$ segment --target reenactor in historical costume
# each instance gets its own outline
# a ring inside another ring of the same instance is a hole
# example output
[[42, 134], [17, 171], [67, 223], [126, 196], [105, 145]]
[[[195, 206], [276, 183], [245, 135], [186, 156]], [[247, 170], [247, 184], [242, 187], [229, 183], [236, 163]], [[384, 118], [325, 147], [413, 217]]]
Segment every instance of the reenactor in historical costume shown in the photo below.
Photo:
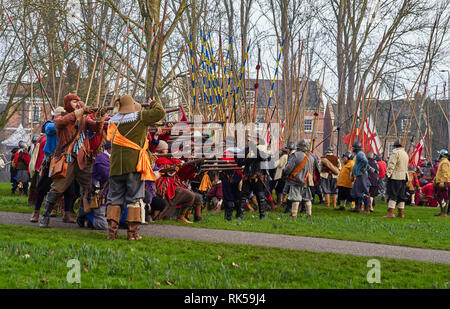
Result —
[[355, 142], [352, 146], [352, 150], [355, 155], [355, 163], [352, 170], [352, 177], [356, 177], [356, 178], [351, 191], [351, 195], [355, 203], [355, 208], [350, 211], [360, 213], [364, 203], [364, 212], [367, 213], [369, 212], [369, 185], [368, 170], [369, 168], [368, 161], [364, 153], [360, 142]]
[[107, 215], [109, 230], [108, 239], [118, 239], [118, 227], [121, 214], [127, 207], [127, 218], [128, 227], [127, 240], [137, 240], [141, 238], [138, 232], [138, 225], [142, 223], [145, 212], [143, 200], [145, 196], [145, 180], [157, 180], [151, 168], [151, 162], [148, 147], [147, 131], [149, 126], [162, 119], [165, 115], [165, 110], [159, 102], [151, 100], [148, 110], [141, 110], [141, 105], [135, 101], [130, 95], [123, 95], [118, 98], [113, 105], [119, 110], [109, 121], [107, 140], [111, 141], [112, 147], [110, 162], [110, 170]]
[[20, 194], [26, 196], [28, 195], [28, 190], [29, 176], [28, 169], [30, 161], [30, 157], [28, 151], [28, 147], [26, 143], [21, 140], [18, 145], [19, 149], [15, 154], [14, 159], [15, 167], [17, 171], [17, 181]]
[[[339, 203], [344, 200], [346, 204], [350, 206], [352, 201], [351, 190], [353, 186], [353, 178], [351, 174], [355, 162], [353, 159], [353, 155], [351, 152], [347, 152], [342, 155], [343, 165], [340, 171], [337, 182], [338, 192], [338, 199]], [[337, 210], [345, 210], [345, 206], [341, 204]]]
[[388, 214], [383, 218], [395, 218], [395, 206], [398, 205], [398, 217], [404, 218], [404, 212], [405, 202], [407, 201], [406, 190], [406, 184], [408, 180], [408, 167], [409, 157], [402, 145], [399, 139], [394, 142], [394, 149], [389, 159], [387, 169], [386, 176], [388, 179], [387, 184], [388, 206]]
[[379, 194], [378, 189], [378, 184], [379, 180], [378, 176], [379, 172], [379, 166], [376, 160], [376, 156], [374, 152], [371, 151], [367, 153], [368, 164], [369, 166], [368, 175], [370, 184], [369, 191], [370, 204], [369, 207], [370, 207], [369, 211], [373, 213], [373, 207], [375, 206], [376, 202], [376, 198]]
[[282, 172], [287, 163], [289, 154], [290, 151], [286, 148], [282, 148], [284, 149], [281, 149], [281, 157], [275, 162], [276, 168], [274, 176], [275, 186], [275, 190], [277, 197], [277, 207], [280, 207], [282, 203], [283, 199], [283, 191], [285, 183], [285, 181], [282, 177]]
[[434, 194], [435, 198], [438, 202], [441, 212], [434, 216], [441, 217], [447, 217], [447, 214], [449, 206], [449, 193], [450, 171], [450, 163], [448, 159], [449, 153], [447, 149], [443, 149], [439, 151], [440, 159], [439, 166], [435, 177], [433, 181], [435, 187]]
[[[181, 208], [176, 221], [191, 224], [192, 222], [187, 219], [187, 213], [192, 207], [200, 202], [200, 211], [201, 209], [201, 200], [195, 193], [188, 189], [186, 185], [182, 181], [177, 174], [178, 168], [175, 163], [181, 164], [175, 159], [171, 159], [164, 157], [156, 159], [156, 165], [162, 170], [159, 170], [160, 177], [156, 181], [156, 194], [167, 202], [167, 205], [162, 212], [158, 215], [157, 219], [167, 219], [172, 217], [178, 206]], [[172, 161], [176, 160], [176, 162]]]
[[[49, 176], [53, 178], [50, 190], [48, 194], [43, 214], [40, 220], [40, 227], [48, 227], [52, 210], [58, 199], [72, 184], [76, 179], [81, 189], [81, 196], [88, 191], [91, 183], [91, 173], [93, 160], [89, 145], [88, 130], [92, 133], [100, 132], [103, 126], [104, 116], [104, 110], [97, 112], [94, 119], [87, 116], [93, 112], [92, 107], [87, 107], [76, 94], [67, 94], [63, 100], [66, 113], [55, 116], [53, 121], [55, 125], [58, 142], [52, 159], [60, 163], [54, 163], [56, 167], [50, 168]], [[59, 176], [57, 177], [54, 169], [61, 166]]]
[[291, 217], [296, 218], [300, 202], [305, 201], [306, 211], [309, 218], [312, 214], [312, 195], [310, 190], [310, 186], [313, 185], [313, 177], [315, 160], [310, 155], [306, 141], [302, 140], [297, 144], [297, 151], [289, 157], [288, 162], [283, 171], [283, 175], [287, 178], [286, 183], [289, 187], [288, 200], [292, 201]]
[[258, 146], [252, 139], [257, 137], [254, 136], [249, 139], [249, 146], [245, 148], [245, 158], [237, 160], [240, 166], [245, 166], [243, 173], [242, 188], [240, 198], [240, 204], [238, 210], [239, 213], [238, 218], [243, 218], [245, 208], [247, 203], [251, 198], [252, 193], [256, 196], [260, 219], [265, 219], [265, 211], [267, 207], [267, 203], [266, 192], [268, 191], [265, 179], [266, 172], [262, 162], [269, 160], [269, 153], [263, 140]]
[[326, 207], [330, 207], [330, 196], [335, 210], [337, 206], [337, 196], [338, 192], [337, 187], [337, 181], [341, 165], [339, 158], [334, 154], [334, 149], [330, 147], [327, 150], [325, 156], [321, 157], [319, 162], [320, 180], [320, 184], [324, 195]]

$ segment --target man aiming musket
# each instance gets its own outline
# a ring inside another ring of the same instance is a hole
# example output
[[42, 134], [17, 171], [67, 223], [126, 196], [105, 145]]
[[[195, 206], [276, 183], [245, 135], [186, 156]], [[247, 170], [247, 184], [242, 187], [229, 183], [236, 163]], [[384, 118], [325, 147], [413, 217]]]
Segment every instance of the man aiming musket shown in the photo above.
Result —
[[148, 151], [147, 131], [149, 126], [162, 119], [165, 115], [164, 109], [160, 103], [154, 100], [149, 101], [149, 110], [143, 111], [141, 105], [135, 101], [130, 95], [123, 95], [116, 100], [114, 105], [119, 111], [109, 120], [108, 134], [107, 139], [112, 143], [110, 175], [109, 182], [110, 188], [107, 200], [107, 216], [109, 231], [108, 239], [117, 239], [119, 222], [121, 215], [127, 206], [128, 240], [137, 240], [142, 238], [138, 233], [138, 226], [142, 221], [142, 208], [145, 195], [145, 180], [157, 181], [152, 171], [150, 157]]

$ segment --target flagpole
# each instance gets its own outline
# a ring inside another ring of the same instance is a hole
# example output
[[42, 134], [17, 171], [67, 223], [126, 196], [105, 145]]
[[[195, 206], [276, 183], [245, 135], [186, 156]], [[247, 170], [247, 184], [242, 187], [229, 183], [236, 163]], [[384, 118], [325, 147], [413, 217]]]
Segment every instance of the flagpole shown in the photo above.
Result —
[[393, 90], [392, 88], [391, 103], [389, 109], [388, 118], [386, 127], [386, 131], [384, 140], [383, 151], [383, 159], [386, 159], [385, 152], [386, 143], [387, 139], [387, 135], [388, 133], [390, 120], [391, 116], [392, 108], [392, 102], [394, 98], [395, 89], [396, 79], [396, 73], [394, 76]]

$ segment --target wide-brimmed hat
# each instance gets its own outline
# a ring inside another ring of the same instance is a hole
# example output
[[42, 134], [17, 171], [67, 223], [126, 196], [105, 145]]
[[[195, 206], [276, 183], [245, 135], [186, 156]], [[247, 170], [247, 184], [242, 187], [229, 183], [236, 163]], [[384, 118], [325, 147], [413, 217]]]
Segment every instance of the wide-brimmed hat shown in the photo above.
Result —
[[133, 113], [142, 109], [141, 105], [134, 100], [131, 95], [125, 94], [127, 95], [120, 96], [118, 100], [120, 106], [118, 112], [121, 114], [126, 114]]

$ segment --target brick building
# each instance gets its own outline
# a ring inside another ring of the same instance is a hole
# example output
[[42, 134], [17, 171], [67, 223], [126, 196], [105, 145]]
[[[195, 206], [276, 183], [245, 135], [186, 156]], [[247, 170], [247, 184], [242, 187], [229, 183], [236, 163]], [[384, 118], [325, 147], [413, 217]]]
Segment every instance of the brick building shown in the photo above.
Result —
[[[29, 96], [30, 89], [30, 84], [24, 84], [19, 86], [14, 97], [10, 98], [15, 84], [9, 84], [7, 88], [6, 97], [4, 101], [0, 102], [0, 113], [7, 112], [9, 117], [12, 113], [11, 117], [5, 126], [0, 132], [0, 153], [5, 153], [10, 151], [13, 147], [17, 147], [11, 139], [10, 137], [16, 132], [15, 136], [29, 137], [23, 140], [29, 145], [33, 135], [39, 135], [41, 131], [41, 125], [46, 120], [45, 113], [47, 113], [47, 118], [51, 118], [51, 108], [48, 103], [44, 105], [42, 98], [36, 93], [33, 98], [33, 102]], [[12, 99], [15, 102], [20, 100], [25, 98], [16, 111], [11, 110], [5, 111], [8, 101]], [[39, 89], [37, 84], [34, 84], [35, 89]], [[23, 129], [26, 134], [21, 133]]]
[[[291, 119], [295, 119], [289, 131], [286, 127], [284, 131], [283, 146], [287, 144], [288, 141], [292, 141], [296, 144], [302, 137], [309, 142], [312, 140], [312, 136], [314, 121], [314, 113], [318, 113], [315, 135], [315, 140], [314, 144], [319, 146], [313, 151], [320, 156], [326, 151], [328, 147], [333, 146], [336, 150], [337, 140], [337, 132], [332, 133], [335, 116], [333, 106], [322, 101], [320, 97], [320, 85], [315, 81], [308, 81], [308, 89], [306, 98], [305, 109], [303, 115], [301, 109], [302, 101], [299, 102], [300, 105], [298, 114]], [[290, 86], [286, 85], [286, 91], [287, 97], [285, 99], [284, 82], [281, 80], [275, 82], [274, 89], [274, 93], [271, 102], [271, 110], [278, 104], [280, 127], [285, 117], [289, 116], [290, 98], [290, 94], [295, 93], [296, 89], [290, 90]], [[268, 103], [267, 96], [269, 96], [272, 80], [260, 80], [257, 94], [256, 123], [263, 123], [265, 119], [266, 108]], [[255, 88], [246, 89], [246, 96], [247, 106], [253, 108], [255, 99]], [[254, 85], [256, 81], [251, 79], [249, 84]], [[274, 114], [273, 120], [277, 120], [278, 116]]]

